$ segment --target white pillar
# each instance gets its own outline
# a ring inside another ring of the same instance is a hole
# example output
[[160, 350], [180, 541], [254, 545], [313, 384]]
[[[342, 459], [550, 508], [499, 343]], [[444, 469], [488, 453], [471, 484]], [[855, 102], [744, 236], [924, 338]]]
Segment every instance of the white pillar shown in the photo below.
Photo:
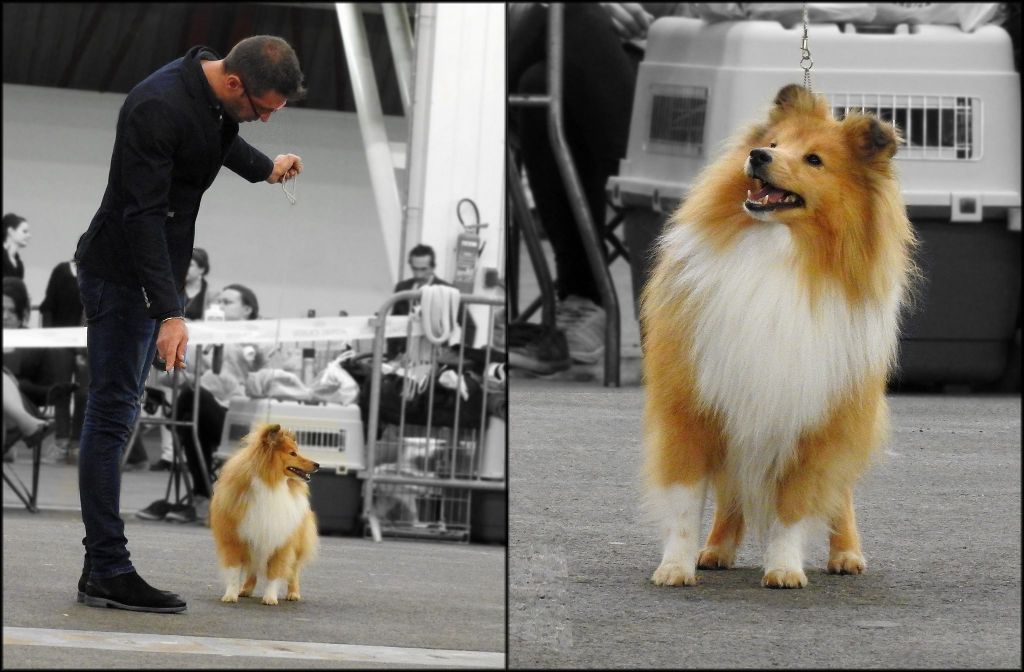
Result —
[[[430, 57], [429, 112], [420, 112], [421, 99], [415, 99], [411, 153], [424, 146], [422, 161], [410, 154], [409, 208], [420, 208], [409, 220], [405, 253], [419, 242], [430, 245], [436, 250], [438, 275], [449, 282], [454, 275], [456, 239], [461, 230], [455, 207], [462, 198], [472, 199], [479, 209], [481, 222], [489, 225], [479, 232], [486, 245], [478, 262], [474, 294], [497, 296], [497, 289], [484, 289], [484, 269], [492, 268], [504, 276], [505, 240], [505, 6], [497, 3], [439, 3], [433, 5], [434, 35], [426, 55], [417, 38], [417, 79], [423, 71], [420, 58]], [[487, 332], [486, 310], [473, 310], [480, 345]], [[471, 208], [463, 207], [464, 218], [472, 218]], [[421, 132], [425, 134], [418, 143], [415, 136]]]

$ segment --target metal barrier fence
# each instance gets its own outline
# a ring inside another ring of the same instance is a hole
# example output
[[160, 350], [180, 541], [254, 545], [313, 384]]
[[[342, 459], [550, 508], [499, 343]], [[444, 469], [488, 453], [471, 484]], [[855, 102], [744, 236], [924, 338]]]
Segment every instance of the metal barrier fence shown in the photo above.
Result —
[[[421, 300], [421, 289], [397, 293], [386, 301], [379, 313], [373, 349], [363, 504], [364, 533], [379, 542], [384, 535], [469, 541], [474, 494], [507, 492], [503, 452], [505, 422], [487, 422], [493, 406], [507, 400], [502, 364], [492, 361], [495, 311], [506, 304], [503, 298], [463, 295], [460, 300], [459, 326], [465, 339], [470, 304], [488, 305], [486, 325], [475, 325], [487, 329], [486, 346], [478, 351], [465, 347], [452, 347], [427, 333], [414, 335], [412, 318], [403, 344], [392, 339], [391, 350], [400, 345], [401, 353], [385, 371], [385, 318], [398, 302]], [[487, 442], [488, 430], [502, 433]]]

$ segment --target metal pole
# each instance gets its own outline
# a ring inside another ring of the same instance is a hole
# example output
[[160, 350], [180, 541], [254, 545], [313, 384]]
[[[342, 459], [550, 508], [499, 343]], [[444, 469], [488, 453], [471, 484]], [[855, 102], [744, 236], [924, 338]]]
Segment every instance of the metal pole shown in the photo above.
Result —
[[412, 36], [404, 5], [385, 2], [382, 7], [389, 43], [396, 72], [399, 90], [404, 112], [409, 118], [411, 107], [411, 99], [410, 90], [412, 75]]
[[507, 182], [513, 205], [513, 215], [520, 225], [531, 261], [541, 289], [542, 313], [542, 324], [553, 328], [555, 324], [554, 285], [541, 245], [539, 233], [528, 206], [510, 149], [506, 150]]
[[436, 20], [436, 6], [432, 3], [417, 4], [417, 13], [410, 124], [407, 158], [407, 196], [402, 227], [398, 279], [404, 279], [406, 249], [411, 247], [409, 243], [410, 236], [418, 242], [422, 235], [422, 221], [425, 196], [428, 133], [430, 117], [430, 92], [432, 87]]
[[568, 200], [577, 221], [587, 257], [596, 281], [606, 315], [605, 356], [605, 386], [619, 386], [620, 332], [620, 321], [618, 299], [608, 270], [602, 254], [602, 242], [599, 238], [568, 147], [563, 122], [562, 97], [563, 71], [563, 46], [564, 4], [552, 2], [549, 7], [548, 26], [548, 93], [550, 97], [548, 120], [549, 139], [566, 189]]
[[402, 200], [395, 175], [393, 161], [367, 41], [358, 3], [336, 3], [336, 9], [362, 137], [364, 143], [376, 205], [386, 246], [389, 252], [388, 258], [390, 277], [396, 278], [402, 265], [402, 250], [396, 249], [399, 245], [399, 232], [395, 230], [403, 221]]

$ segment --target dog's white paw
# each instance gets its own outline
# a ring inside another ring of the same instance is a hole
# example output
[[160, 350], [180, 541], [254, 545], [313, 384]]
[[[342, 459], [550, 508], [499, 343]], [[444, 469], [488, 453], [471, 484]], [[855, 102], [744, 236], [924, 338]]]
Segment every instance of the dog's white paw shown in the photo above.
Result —
[[266, 605], [278, 605], [278, 600], [276, 597], [264, 595], [262, 599], [262, 603]]
[[239, 598], [238, 593], [234, 594], [225, 594], [221, 599], [222, 602], [231, 603], [237, 603]]
[[682, 585], [689, 586], [693, 586], [697, 584], [697, 580], [695, 572], [693, 568], [686, 568], [682, 564], [675, 562], [663, 562], [656, 570], [653, 575], [651, 580], [655, 585], [664, 586], [677, 586]]
[[762, 587], [773, 588], [804, 588], [807, 584], [807, 578], [805, 573], [799, 569], [795, 570], [781, 568], [768, 570], [764, 574], [761, 583]]

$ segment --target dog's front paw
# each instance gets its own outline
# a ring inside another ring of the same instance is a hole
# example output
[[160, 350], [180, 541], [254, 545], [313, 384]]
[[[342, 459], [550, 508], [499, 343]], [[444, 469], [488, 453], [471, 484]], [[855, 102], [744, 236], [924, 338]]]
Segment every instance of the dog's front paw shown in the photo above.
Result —
[[651, 580], [655, 585], [662, 586], [677, 586], [682, 585], [689, 586], [693, 586], [697, 584], [697, 580], [695, 572], [692, 568], [686, 568], [682, 564], [674, 562], [663, 562], [656, 570], [653, 575]]
[[286, 596], [286, 600], [292, 601], [296, 601], [300, 600], [300, 596], [299, 592], [289, 592]]
[[277, 605], [278, 601], [276, 597], [264, 595], [262, 599], [262, 603], [266, 605]]
[[866, 561], [862, 554], [854, 551], [842, 551], [830, 555], [827, 567], [828, 574], [862, 574], [866, 569]]
[[239, 594], [232, 594], [226, 593], [221, 599], [222, 602], [229, 603], [238, 603]]
[[801, 570], [779, 569], [766, 570], [761, 582], [762, 587], [775, 588], [802, 588], [806, 586], [807, 582], [806, 574]]
[[729, 553], [717, 546], [709, 546], [701, 550], [698, 557], [697, 566], [701, 569], [708, 569], [712, 570], [721, 569], [727, 569], [733, 567], [735, 560], [735, 552]]

